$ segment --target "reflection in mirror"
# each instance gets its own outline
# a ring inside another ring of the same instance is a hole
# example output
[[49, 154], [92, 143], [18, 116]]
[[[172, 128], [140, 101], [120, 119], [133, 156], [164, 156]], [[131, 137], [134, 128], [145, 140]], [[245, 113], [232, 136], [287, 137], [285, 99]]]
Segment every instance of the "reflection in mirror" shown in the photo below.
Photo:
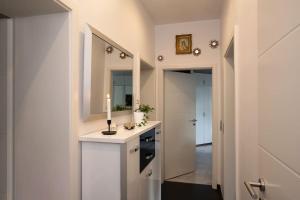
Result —
[[88, 25], [85, 32], [84, 51], [84, 76], [83, 99], [83, 117], [86, 119], [92, 116], [101, 114], [107, 111], [106, 104], [106, 95], [109, 94], [112, 96], [112, 111], [125, 111], [127, 110], [132, 111], [132, 81], [133, 77], [132, 73], [133, 65], [133, 55], [108, 38], [92, 27]]
[[132, 71], [112, 71], [112, 109], [113, 111], [132, 110]]
[[106, 43], [101, 39], [95, 35], [93, 33], [92, 38], [92, 57], [91, 70], [91, 84], [90, 103], [91, 101], [90, 108], [91, 114], [96, 114], [104, 112], [105, 110], [106, 100], [102, 97], [105, 97], [104, 79], [105, 75], [105, 71], [107, 60], [105, 53], [105, 49]]

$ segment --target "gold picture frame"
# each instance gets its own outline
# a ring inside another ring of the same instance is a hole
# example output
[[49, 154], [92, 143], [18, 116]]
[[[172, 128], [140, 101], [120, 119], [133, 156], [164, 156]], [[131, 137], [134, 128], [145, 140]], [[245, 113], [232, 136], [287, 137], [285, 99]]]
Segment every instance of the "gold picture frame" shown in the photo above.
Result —
[[181, 35], [176, 35], [176, 54], [191, 54], [192, 52], [192, 34], [185, 34]]

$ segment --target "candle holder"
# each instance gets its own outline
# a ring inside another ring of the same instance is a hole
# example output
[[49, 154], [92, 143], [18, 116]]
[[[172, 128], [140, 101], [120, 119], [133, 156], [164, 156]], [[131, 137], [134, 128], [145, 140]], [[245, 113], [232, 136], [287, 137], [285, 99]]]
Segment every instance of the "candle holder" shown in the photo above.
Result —
[[102, 134], [105, 135], [114, 135], [118, 132], [116, 131], [111, 131], [111, 120], [107, 120], [108, 127], [108, 131], [102, 131]]

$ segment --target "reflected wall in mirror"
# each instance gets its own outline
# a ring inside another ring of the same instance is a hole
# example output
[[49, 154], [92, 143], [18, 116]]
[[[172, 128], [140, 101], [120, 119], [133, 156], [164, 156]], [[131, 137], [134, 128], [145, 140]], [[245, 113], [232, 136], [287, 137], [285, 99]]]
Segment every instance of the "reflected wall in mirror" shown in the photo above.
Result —
[[106, 95], [109, 94], [112, 98], [112, 111], [116, 112], [121, 111], [132, 111], [132, 94], [133, 86], [132, 88], [133, 72], [132, 74], [133, 66], [133, 55], [129, 52], [114, 42], [94, 28], [87, 24], [84, 39], [84, 75], [83, 80], [83, 117], [87, 119], [93, 116], [101, 115], [107, 111], [106, 104]]
[[132, 71], [112, 71], [112, 98], [112, 110], [115, 111], [132, 110]]

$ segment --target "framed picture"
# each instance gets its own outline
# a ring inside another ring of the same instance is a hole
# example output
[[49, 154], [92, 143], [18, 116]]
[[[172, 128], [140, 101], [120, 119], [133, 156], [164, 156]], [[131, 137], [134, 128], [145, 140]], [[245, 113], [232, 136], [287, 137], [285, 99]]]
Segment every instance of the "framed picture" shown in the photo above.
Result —
[[192, 52], [192, 34], [186, 34], [182, 35], [176, 35], [176, 54], [191, 54]]

